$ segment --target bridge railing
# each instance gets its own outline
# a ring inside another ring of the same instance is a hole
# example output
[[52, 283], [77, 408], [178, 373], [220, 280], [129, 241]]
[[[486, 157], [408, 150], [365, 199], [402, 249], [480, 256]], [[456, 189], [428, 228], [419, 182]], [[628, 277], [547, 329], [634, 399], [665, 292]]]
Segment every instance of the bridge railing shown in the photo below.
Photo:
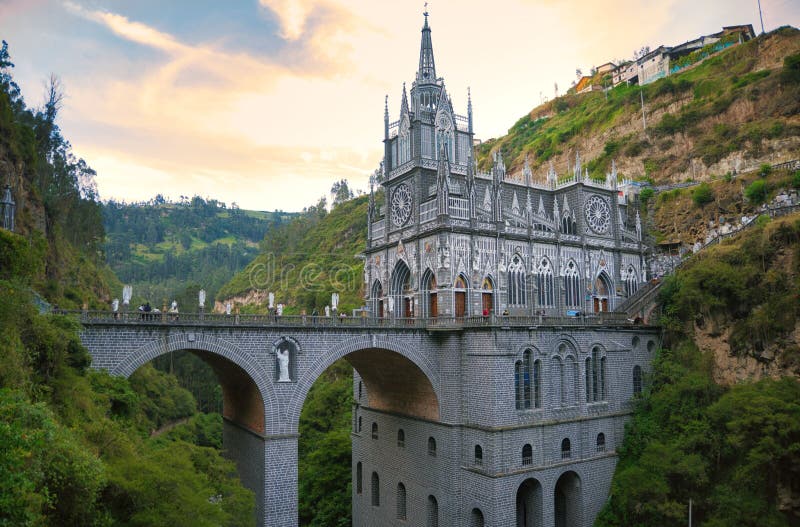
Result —
[[502, 315], [422, 318], [336, 317], [301, 315], [280, 316], [265, 314], [233, 314], [229, 315], [214, 313], [156, 313], [93, 311], [60, 311], [60, 313], [78, 317], [85, 324], [182, 326], [252, 326], [263, 327], [268, 326], [291, 327], [353, 327], [446, 330], [455, 330], [465, 328], [488, 327], [576, 326], [623, 326], [632, 325], [633, 321], [626, 317], [625, 313], [609, 312], [586, 314], [575, 316], [547, 316], [543, 315], [521, 316], [506, 316]]

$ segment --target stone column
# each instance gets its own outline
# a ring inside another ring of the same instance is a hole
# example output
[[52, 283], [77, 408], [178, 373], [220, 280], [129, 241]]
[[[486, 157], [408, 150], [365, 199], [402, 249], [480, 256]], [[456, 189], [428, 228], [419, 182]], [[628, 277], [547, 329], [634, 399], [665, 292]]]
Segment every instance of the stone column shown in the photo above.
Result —
[[264, 443], [264, 470], [265, 476], [264, 483], [265, 487], [264, 496], [264, 527], [298, 527], [298, 435], [294, 434], [281, 435], [267, 436]]

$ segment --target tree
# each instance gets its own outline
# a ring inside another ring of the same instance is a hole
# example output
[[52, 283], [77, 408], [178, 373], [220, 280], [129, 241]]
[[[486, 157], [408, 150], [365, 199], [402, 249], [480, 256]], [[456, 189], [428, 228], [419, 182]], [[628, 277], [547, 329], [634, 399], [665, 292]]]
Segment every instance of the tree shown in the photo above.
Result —
[[331, 194], [333, 206], [340, 204], [353, 198], [354, 196], [353, 192], [350, 190], [348, 182], [346, 179], [342, 179], [334, 183], [331, 188]]

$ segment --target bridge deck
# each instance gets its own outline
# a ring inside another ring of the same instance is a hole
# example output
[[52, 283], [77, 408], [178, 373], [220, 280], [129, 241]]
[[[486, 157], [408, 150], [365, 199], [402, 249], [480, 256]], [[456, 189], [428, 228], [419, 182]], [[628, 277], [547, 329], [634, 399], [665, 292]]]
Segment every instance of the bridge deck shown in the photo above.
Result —
[[402, 330], [459, 331], [465, 329], [491, 327], [587, 327], [618, 327], [633, 326], [634, 322], [623, 313], [609, 312], [575, 316], [554, 317], [550, 316], [504, 316], [500, 315], [455, 317], [417, 318], [336, 317], [315, 316], [284, 316], [247, 314], [229, 315], [213, 313], [115, 313], [104, 311], [61, 311], [62, 314], [77, 316], [84, 325], [131, 325], [182, 326], [211, 326], [315, 328], [326, 329], [349, 328], [365, 328]]

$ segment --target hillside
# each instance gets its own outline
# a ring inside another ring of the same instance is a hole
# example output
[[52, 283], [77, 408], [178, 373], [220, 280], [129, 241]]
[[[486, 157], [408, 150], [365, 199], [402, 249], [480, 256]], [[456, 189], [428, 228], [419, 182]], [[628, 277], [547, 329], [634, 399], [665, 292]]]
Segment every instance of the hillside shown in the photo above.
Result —
[[216, 309], [223, 310], [223, 300], [242, 306], [246, 312], [263, 312], [267, 307], [268, 292], [275, 292], [275, 302], [286, 304], [286, 314], [297, 314], [304, 310], [310, 315], [315, 308], [321, 313], [330, 302], [331, 294], [338, 291], [340, 298], [340, 310], [346, 312], [363, 305], [363, 262], [355, 257], [363, 251], [366, 243], [367, 195], [337, 204], [330, 213], [321, 205], [311, 207], [302, 215], [271, 231], [262, 242], [259, 255], [219, 291]]
[[697, 255], [667, 281], [661, 293], [665, 340], [626, 434], [612, 488], [612, 496], [598, 520], [598, 526], [685, 526], [690, 498], [693, 503], [693, 520], [695, 525], [791, 526], [800, 524], [800, 493], [795, 483], [800, 475], [800, 332], [800, 213], [780, 219], [767, 221]]
[[[15, 232], [0, 229], [0, 482], [0, 526], [115, 526], [241, 526], [251, 524], [254, 513], [253, 495], [238, 483], [234, 465], [220, 455], [221, 416], [196, 416], [196, 404], [190, 393], [180, 388], [175, 379], [145, 365], [127, 380], [89, 369], [91, 358], [79, 339], [80, 326], [73, 318], [48, 311], [47, 303], [77, 309], [84, 303], [94, 308], [107, 308], [111, 292], [121, 285], [104, 263], [101, 248], [104, 232], [91, 169], [84, 160], [76, 159], [56, 123], [61, 96], [57, 82], [50, 83], [49, 97], [42, 109], [28, 108], [11, 74], [13, 68], [5, 41], [0, 49], [0, 168], [7, 176], [17, 204]], [[151, 432], [178, 420], [187, 422], [155, 438]]]
[[[692, 68], [642, 87], [621, 85], [609, 91], [564, 95], [535, 108], [511, 127], [507, 135], [486, 141], [476, 151], [482, 169], [490, 168], [492, 151], [501, 150], [511, 174], [521, 171], [527, 155], [534, 173], [542, 177], [551, 162], [562, 175], [574, 164], [577, 151], [593, 177], [604, 177], [614, 159], [621, 175], [629, 179], [649, 179], [658, 183], [705, 179], [797, 157], [800, 141], [800, 30], [785, 27], [728, 49]], [[643, 131], [641, 96], [644, 100], [647, 131]]]
[[148, 300], [158, 306], [173, 299], [179, 299], [179, 305], [194, 310], [198, 289], [205, 288], [210, 298], [237, 272], [258, 254], [258, 243], [269, 229], [280, 225], [295, 215], [290, 213], [250, 211], [213, 200], [196, 197], [175, 203], [158, 196], [149, 202], [126, 204], [111, 200], [103, 205], [103, 221], [107, 235], [104, 247], [108, 264], [122, 281], [133, 286], [134, 296], [141, 301]]

